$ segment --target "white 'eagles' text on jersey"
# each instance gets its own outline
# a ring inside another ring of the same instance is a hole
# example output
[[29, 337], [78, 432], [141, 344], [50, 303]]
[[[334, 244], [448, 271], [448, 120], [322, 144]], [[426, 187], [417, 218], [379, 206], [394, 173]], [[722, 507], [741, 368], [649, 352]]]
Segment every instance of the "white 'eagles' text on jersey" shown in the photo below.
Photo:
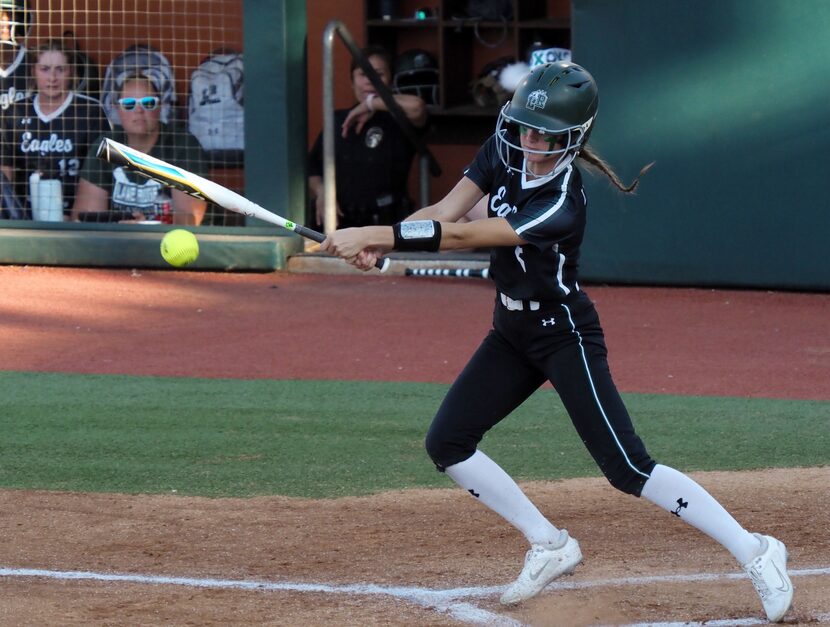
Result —
[[78, 175], [91, 144], [101, 133], [110, 128], [99, 102], [95, 99], [80, 93], [69, 92], [63, 104], [54, 112], [46, 114], [41, 110], [38, 96], [16, 104], [6, 115], [4, 121], [5, 126], [2, 150], [3, 165], [11, 165], [15, 173], [15, 190], [20, 199], [28, 198], [28, 179], [32, 172], [39, 171], [43, 179], [57, 179], [61, 181], [64, 209], [70, 210], [74, 201]]

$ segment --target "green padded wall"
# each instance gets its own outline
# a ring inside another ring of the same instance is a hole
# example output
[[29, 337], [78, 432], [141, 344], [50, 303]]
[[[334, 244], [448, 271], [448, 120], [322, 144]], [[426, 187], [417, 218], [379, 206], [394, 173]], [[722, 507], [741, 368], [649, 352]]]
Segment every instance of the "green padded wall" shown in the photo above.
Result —
[[[160, 256], [160, 242], [169, 227], [142, 225], [118, 225], [116, 229], [102, 224], [77, 225], [70, 223], [45, 224], [28, 221], [15, 221], [0, 223], [0, 264], [162, 269], [173, 270]], [[288, 257], [299, 251], [295, 236], [275, 236], [273, 230], [247, 227], [191, 227], [198, 237], [200, 252], [197, 261], [187, 266], [185, 270], [270, 272], [285, 269]]]
[[[300, 223], [304, 222], [306, 191], [307, 96], [306, 79], [306, 40], [307, 36], [306, 3], [299, 0], [244, 0], [245, 69], [245, 188], [247, 197], [274, 212]], [[249, 218], [250, 223], [263, 223]]]
[[722, 0], [703, 2], [680, 0], [574, 0], [573, 60], [585, 66], [597, 79], [601, 104], [591, 144], [626, 180], [631, 180], [646, 162], [657, 161], [634, 198], [615, 193], [602, 177], [588, 176], [589, 228], [583, 259], [582, 278], [589, 281], [807, 289], [830, 289], [830, 262], [826, 253], [830, 236], [830, 205], [827, 188], [830, 175], [830, 3], [823, 0]]

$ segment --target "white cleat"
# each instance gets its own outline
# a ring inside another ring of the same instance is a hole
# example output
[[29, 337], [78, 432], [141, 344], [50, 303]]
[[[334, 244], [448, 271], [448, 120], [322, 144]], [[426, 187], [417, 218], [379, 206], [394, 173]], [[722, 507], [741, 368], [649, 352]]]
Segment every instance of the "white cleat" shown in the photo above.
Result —
[[546, 586], [556, 578], [566, 574], [571, 574], [582, 559], [582, 555], [578, 542], [572, 538], [563, 529], [559, 547], [553, 547], [542, 545], [533, 545], [526, 555], [523, 569], [519, 576], [506, 590], [501, 597], [500, 602], [505, 605], [515, 604], [535, 596]]
[[761, 541], [763, 549], [761, 554], [743, 567], [751, 579], [753, 584], [761, 599], [767, 617], [770, 622], [780, 622], [789, 609], [792, 603], [794, 589], [787, 573], [787, 565], [788, 553], [784, 544], [775, 538], [758, 534], [753, 534]]

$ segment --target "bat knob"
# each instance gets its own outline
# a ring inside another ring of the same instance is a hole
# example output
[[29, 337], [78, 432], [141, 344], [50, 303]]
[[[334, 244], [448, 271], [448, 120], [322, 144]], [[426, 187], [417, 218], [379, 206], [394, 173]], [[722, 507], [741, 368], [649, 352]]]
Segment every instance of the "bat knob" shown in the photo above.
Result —
[[389, 269], [391, 265], [391, 260], [388, 256], [378, 260], [377, 267], [381, 273], [385, 273]]

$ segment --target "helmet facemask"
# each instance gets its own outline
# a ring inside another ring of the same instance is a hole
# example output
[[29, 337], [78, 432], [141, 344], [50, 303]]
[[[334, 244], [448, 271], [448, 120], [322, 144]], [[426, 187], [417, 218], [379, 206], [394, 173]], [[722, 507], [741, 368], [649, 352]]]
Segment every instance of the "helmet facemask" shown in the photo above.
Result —
[[[548, 177], [557, 176], [575, 159], [586, 140], [594, 118], [592, 117], [582, 125], [558, 129], [547, 128], [525, 123], [511, 117], [507, 113], [510, 103], [506, 103], [502, 108], [498, 117], [496, 129], [497, 151], [500, 159], [508, 171], [536, 177]], [[542, 150], [523, 147], [520, 140], [516, 143], [511, 139], [522, 135], [522, 127], [533, 129], [542, 134], [553, 137], [550, 149]], [[521, 161], [521, 167], [512, 164], [515, 155], [514, 151], [523, 154], [537, 154], [549, 157], [558, 157], [549, 172], [535, 172], [530, 169], [531, 165], [524, 156]]]
[[[558, 175], [570, 165], [587, 142], [596, 115], [598, 104], [598, 91], [593, 77], [582, 67], [569, 62], [560, 61], [536, 66], [519, 83], [512, 98], [500, 111], [496, 127], [497, 148], [501, 160], [509, 172], [517, 172], [535, 177], [548, 177]], [[512, 125], [527, 127], [557, 140], [548, 150], [525, 148], [514, 139], [520, 135], [509, 132]], [[535, 172], [530, 169], [527, 158], [531, 154], [550, 158], [553, 164], [549, 172]], [[516, 165], [523, 154], [521, 168]]]

